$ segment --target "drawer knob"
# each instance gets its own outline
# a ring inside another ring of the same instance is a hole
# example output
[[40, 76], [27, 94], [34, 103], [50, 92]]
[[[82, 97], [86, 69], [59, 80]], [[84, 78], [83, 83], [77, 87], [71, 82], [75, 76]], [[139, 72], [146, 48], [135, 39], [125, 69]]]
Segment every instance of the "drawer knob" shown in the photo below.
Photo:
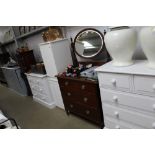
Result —
[[153, 106], [153, 110], [155, 110], [155, 103]]
[[152, 125], [153, 129], [155, 129], [155, 121]]
[[153, 90], [155, 91], [155, 83], [153, 86]]
[[113, 96], [113, 102], [118, 102], [118, 97], [117, 96]]
[[114, 114], [118, 119], [119, 116], [119, 112], [117, 111], [115, 111]]
[[71, 96], [71, 93], [69, 92], [66, 94], [69, 96]]
[[73, 108], [74, 107], [73, 104], [70, 104], [70, 107]]
[[67, 80], [65, 83], [65, 85], [66, 87], [69, 83]]
[[118, 125], [115, 126], [116, 129], [120, 129], [120, 126]]
[[83, 91], [85, 89], [85, 85], [82, 85], [81, 88]]
[[88, 110], [86, 110], [86, 114], [89, 115], [90, 113], [90, 111]]
[[116, 85], [116, 79], [112, 79], [111, 82], [113, 85]]
[[88, 100], [87, 96], [86, 98], [85, 96], [83, 100], [85, 101], [83, 102], [85, 102], [89, 101]]

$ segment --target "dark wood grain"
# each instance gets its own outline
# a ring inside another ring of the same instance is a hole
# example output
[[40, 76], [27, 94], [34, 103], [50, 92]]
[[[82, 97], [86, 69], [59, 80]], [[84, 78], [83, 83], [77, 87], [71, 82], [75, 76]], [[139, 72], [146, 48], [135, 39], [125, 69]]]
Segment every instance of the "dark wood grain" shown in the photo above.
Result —
[[72, 113], [83, 118], [88, 120], [98, 125], [102, 128], [104, 125], [102, 108], [101, 104], [101, 100], [100, 95], [99, 86], [97, 81], [92, 81], [85, 78], [76, 77], [76, 78], [60, 76], [61, 75], [57, 76], [61, 92], [65, 108], [67, 114]]

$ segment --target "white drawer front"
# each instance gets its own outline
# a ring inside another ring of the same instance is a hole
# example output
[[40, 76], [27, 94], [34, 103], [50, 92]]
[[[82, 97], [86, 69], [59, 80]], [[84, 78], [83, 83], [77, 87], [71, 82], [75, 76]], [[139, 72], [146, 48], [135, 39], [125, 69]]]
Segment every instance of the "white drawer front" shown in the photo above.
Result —
[[134, 81], [135, 91], [138, 93], [144, 94], [152, 96], [155, 96], [155, 77], [141, 76], [134, 76]]
[[149, 116], [134, 112], [130, 111], [126, 109], [123, 109], [115, 107], [111, 105], [105, 104], [103, 104], [103, 111], [104, 115], [107, 115], [115, 118], [119, 120], [126, 121], [129, 123], [135, 124], [139, 126], [141, 126], [145, 128], [155, 128], [155, 117], [149, 117]]
[[106, 128], [115, 129], [140, 129], [143, 127], [138, 126], [128, 123], [124, 122], [120, 120], [118, 120], [114, 118], [109, 117], [105, 115], [104, 117], [104, 121]]
[[103, 88], [109, 88], [121, 90], [130, 91], [132, 89], [131, 86], [131, 80], [132, 82], [131, 77], [133, 76], [129, 75], [118, 74], [108, 73], [98, 73], [99, 83], [100, 87]]
[[108, 103], [112, 103], [116, 105], [122, 105], [130, 107], [135, 108], [146, 111], [153, 112], [155, 115], [155, 98], [150, 97], [146, 96], [139, 95], [135, 94], [126, 93], [122, 92], [118, 92], [110, 90], [108, 90], [101, 88], [101, 94], [102, 102]]

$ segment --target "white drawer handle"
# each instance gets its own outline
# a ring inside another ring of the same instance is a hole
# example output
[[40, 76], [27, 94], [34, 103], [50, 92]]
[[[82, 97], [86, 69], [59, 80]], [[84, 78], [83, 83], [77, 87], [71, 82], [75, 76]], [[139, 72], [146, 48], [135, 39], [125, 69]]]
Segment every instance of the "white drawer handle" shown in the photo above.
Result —
[[118, 125], [115, 126], [116, 129], [120, 129], [120, 126]]
[[113, 102], [118, 102], [118, 97], [117, 96], [113, 96]]
[[153, 106], [153, 110], [155, 110], [155, 103]]
[[118, 119], [119, 116], [119, 112], [117, 111], [115, 111], [114, 114]]
[[116, 85], [116, 79], [112, 79], [111, 82], [113, 85]]
[[153, 129], [155, 129], [155, 121], [152, 125]]
[[155, 83], [152, 87], [155, 92]]

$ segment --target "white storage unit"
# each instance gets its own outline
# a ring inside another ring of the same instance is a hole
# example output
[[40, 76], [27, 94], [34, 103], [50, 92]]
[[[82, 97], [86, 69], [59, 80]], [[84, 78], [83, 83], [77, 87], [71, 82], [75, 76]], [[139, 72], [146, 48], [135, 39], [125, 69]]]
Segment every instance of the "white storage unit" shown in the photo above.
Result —
[[59, 107], [60, 108], [64, 109], [64, 106], [61, 94], [59, 86], [58, 81], [56, 78], [52, 78], [48, 77], [48, 81], [51, 92], [54, 97], [54, 101], [55, 105]]
[[47, 79], [47, 75], [38, 74], [30, 73], [31, 74], [26, 74], [31, 88], [33, 96], [33, 99], [38, 102], [50, 108], [54, 108], [55, 106], [55, 102], [53, 94], [52, 94], [50, 89], [49, 88], [48, 80]]
[[103, 112], [106, 129], [107, 128], [155, 128], [155, 70], [149, 69], [146, 65], [146, 61], [135, 61], [134, 65], [126, 67], [114, 67], [111, 62], [108, 63], [96, 69], [98, 73], [99, 82], [101, 95]]
[[43, 43], [40, 44], [40, 49], [41, 53], [44, 63], [46, 71], [48, 76], [53, 77], [59, 73], [59, 72], [63, 72], [65, 68], [66, 68], [68, 64], [72, 64], [72, 60], [69, 41], [68, 39], [62, 39], [60, 40], [59, 40]]
[[39, 44], [41, 53], [44, 63], [48, 78], [48, 82], [50, 89], [51, 94], [52, 94], [55, 105], [59, 107], [64, 109], [64, 106], [60, 90], [58, 82], [56, 78], [54, 77], [59, 74], [57, 73], [64, 72], [68, 64], [73, 64], [72, 61], [71, 53], [70, 48], [70, 44], [68, 39], [59, 39], [61, 40], [52, 41], [44, 43]]

